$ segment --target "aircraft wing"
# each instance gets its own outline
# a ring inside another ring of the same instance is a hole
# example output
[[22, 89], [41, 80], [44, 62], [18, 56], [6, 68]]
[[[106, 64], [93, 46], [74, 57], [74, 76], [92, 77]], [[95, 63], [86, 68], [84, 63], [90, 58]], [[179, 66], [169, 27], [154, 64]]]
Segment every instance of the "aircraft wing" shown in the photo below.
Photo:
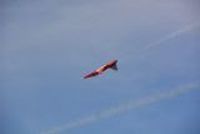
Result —
[[93, 77], [99, 74], [98, 72], [94, 71], [84, 76], [84, 80], [85, 79], [92, 77]]

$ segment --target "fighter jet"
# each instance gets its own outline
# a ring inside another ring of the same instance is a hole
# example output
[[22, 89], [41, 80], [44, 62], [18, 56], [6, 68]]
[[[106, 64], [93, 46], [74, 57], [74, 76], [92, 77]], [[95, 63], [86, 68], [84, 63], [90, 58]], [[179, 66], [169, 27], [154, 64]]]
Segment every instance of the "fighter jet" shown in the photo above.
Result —
[[117, 62], [119, 61], [115, 60], [112, 60], [110, 61], [109, 61], [95, 70], [84, 76], [84, 79], [90, 78], [96, 76], [100, 74], [102, 74], [102, 72], [106, 71], [108, 69], [118, 70], [117, 66]]

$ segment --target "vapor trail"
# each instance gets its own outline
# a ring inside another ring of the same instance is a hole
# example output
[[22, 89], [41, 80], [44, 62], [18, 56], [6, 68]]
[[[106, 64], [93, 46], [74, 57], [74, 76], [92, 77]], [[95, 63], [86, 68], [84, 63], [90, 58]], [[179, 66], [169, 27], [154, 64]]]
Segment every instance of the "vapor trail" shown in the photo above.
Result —
[[145, 50], [153, 48], [160, 45], [165, 42], [171, 39], [175, 38], [180, 35], [184, 33], [188, 32], [196, 28], [200, 27], [200, 22], [195, 22], [197, 23], [193, 23], [184, 27], [184, 28], [178, 30], [167, 35], [162, 38], [161, 38], [158, 40], [154, 42], [149, 44], [144, 48], [143, 49]]
[[91, 115], [84, 118], [79, 119], [72, 122], [70, 122], [65, 125], [53, 128], [53, 129], [46, 132], [40, 134], [58, 134], [64, 131], [67, 131], [71, 129], [76, 128], [87, 125], [92, 123], [103, 119], [107, 119], [114, 116], [127, 112], [130, 110], [134, 110], [134, 109], [146, 106], [163, 100], [172, 98], [182, 94], [185, 93], [195, 90], [200, 89], [200, 83], [198, 82], [196, 83], [192, 83], [180, 86], [170, 90], [168, 90], [168, 92], [157, 93], [159, 94], [149, 96], [136, 100], [130, 100], [129, 102], [122, 104], [118, 106], [112, 107], [103, 111], [102, 112]]
[[[130, 54], [133, 55], [134, 53], [134, 58], [138, 58], [137, 59], [146, 57], [147, 53], [146, 52], [154, 49], [158, 47], [163, 45], [167, 45], [168, 44], [163, 44], [166, 42], [172, 39], [176, 38], [181, 35], [188, 32], [193, 30], [197, 28], [200, 28], [200, 21], [196, 21], [196, 22], [190, 24], [175, 31], [170, 33], [155, 41], [153, 41], [150, 43], [146, 44], [143, 48], [136, 50], [135, 50]], [[129, 53], [127, 55], [127, 52], [119, 51], [118, 53], [122, 54], [122, 55], [126, 54], [125, 55], [126, 58]]]

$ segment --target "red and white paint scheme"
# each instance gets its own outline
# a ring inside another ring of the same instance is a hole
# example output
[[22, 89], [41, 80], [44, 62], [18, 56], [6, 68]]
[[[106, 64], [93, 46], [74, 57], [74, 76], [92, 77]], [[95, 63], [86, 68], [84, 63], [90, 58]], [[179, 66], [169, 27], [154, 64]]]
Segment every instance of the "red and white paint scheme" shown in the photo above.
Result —
[[84, 79], [90, 78], [96, 76], [100, 74], [108, 69], [118, 70], [117, 66], [117, 62], [119, 61], [116, 60], [113, 60], [109, 61], [95, 70], [84, 76]]

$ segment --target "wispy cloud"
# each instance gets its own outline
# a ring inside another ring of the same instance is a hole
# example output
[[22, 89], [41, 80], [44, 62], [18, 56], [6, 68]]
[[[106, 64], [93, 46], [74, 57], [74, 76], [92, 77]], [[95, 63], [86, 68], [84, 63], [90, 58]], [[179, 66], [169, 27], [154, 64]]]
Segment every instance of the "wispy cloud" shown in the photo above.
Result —
[[83, 126], [90, 124], [103, 119], [107, 119], [114, 116], [125, 113], [125, 112], [149, 105], [154, 103], [159, 102], [163, 100], [170, 99], [185, 93], [188, 93], [194, 90], [200, 89], [200, 85], [199, 82], [193, 82], [195, 83], [191, 83], [184, 85], [179, 86], [173, 89], [171, 89], [166, 92], [164, 92], [138, 99], [139, 100], [130, 100], [129, 102], [122, 104], [118, 106], [112, 107], [103, 111], [99, 113], [93, 114], [89, 116], [82, 118], [79, 119], [72, 122], [67, 123], [67, 124], [56, 127], [49, 130], [45, 132], [40, 133], [43, 134], [57, 134], [61, 132], [66, 131]]

